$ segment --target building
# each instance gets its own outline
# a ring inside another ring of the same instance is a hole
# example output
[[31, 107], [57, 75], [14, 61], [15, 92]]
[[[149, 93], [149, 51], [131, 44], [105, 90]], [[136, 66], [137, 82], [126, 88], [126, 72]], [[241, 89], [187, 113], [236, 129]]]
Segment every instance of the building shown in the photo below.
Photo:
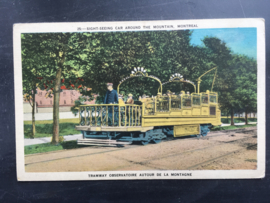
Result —
[[[49, 113], [53, 112], [53, 96], [52, 94], [50, 98], [48, 92], [49, 91], [37, 89], [37, 94], [35, 95], [36, 107], [36, 113]], [[78, 100], [79, 97], [82, 96], [78, 90], [62, 90], [62, 92], [60, 92], [59, 111], [62, 112], [70, 112], [70, 108], [75, 105], [75, 100]], [[31, 113], [32, 111], [31, 105], [30, 105], [28, 101], [25, 101], [23, 105], [24, 109], [24, 113]], [[95, 98], [93, 101], [87, 102], [87, 104], [94, 104], [95, 102]]]
[[[30, 101], [23, 101], [23, 112], [26, 113], [32, 113], [32, 107], [30, 103], [28, 102]], [[35, 107], [35, 114], [36, 112], [36, 105]]]

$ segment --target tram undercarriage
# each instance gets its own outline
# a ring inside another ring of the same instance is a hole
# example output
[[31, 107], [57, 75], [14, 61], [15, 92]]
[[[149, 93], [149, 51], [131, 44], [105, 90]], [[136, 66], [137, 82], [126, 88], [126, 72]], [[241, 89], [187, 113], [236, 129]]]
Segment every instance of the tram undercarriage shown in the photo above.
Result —
[[[119, 146], [139, 143], [143, 145], [146, 145], [150, 143], [160, 143], [164, 139], [171, 137], [197, 136], [198, 137], [202, 136], [206, 136], [212, 126], [211, 124], [203, 124], [195, 126], [200, 128], [196, 131], [190, 128], [190, 125], [174, 126], [165, 126], [153, 127], [145, 132], [137, 131], [123, 131], [123, 129], [120, 131], [103, 131], [106, 129], [102, 129], [102, 131], [82, 131], [83, 139], [78, 140], [78, 144], [83, 145], [115, 145]], [[183, 129], [189, 129], [195, 133], [191, 135], [187, 132], [181, 132], [177, 134], [178, 128]]]

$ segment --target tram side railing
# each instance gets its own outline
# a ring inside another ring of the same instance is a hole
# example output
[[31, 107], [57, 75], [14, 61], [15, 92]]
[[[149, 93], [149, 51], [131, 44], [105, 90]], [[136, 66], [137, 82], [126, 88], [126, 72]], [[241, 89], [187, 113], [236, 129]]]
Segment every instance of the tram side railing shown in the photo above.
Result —
[[82, 126], [105, 127], [109, 126], [110, 127], [114, 127], [137, 126], [141, 126], [142, 109], [141, 105], [128, 104], [124, 105], [114, 104], [92, 104], [90, 105], [82, 105], [79, 107], [79, 111], [80, 125]]
[[207, 106], [211, 107], [214, 112], [213, 108], [218, 104], [218, 97], [217, 93], [211, 92], [212, 93], [207, 92], [209, 93], [196, 93], [179, 95], [169, 96], [161, 96], [152, 98], [148, 98], [144, 100], [143, 99], [144, 106], [143, 110], [145, 115], [149, 116], [154, 115], [157, 113], [167, 113], [173, 111], [179, 111], [183, 109], [190, 109], [194, 107], [198, 107]]

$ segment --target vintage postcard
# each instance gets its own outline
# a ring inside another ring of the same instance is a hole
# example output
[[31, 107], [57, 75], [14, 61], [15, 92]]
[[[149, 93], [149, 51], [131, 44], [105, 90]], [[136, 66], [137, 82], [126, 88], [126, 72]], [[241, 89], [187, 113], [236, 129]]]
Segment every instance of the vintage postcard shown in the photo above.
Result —
[[102, 22], [14, 24], [14, 64], [16, 131], [17, 177], [19, 181], [85, 180], [163, 179], [226, 179], [261, 178], [265, 177], [265, 24], [263, 19], [214, 19], [208, 20], [143, 21], [133, 22]]

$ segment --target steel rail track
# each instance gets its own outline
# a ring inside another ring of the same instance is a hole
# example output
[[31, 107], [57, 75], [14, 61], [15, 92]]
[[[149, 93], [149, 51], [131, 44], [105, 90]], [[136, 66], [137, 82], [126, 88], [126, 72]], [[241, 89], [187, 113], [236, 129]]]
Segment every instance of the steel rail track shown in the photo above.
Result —
[[[172, 141], [182, 139], [195, 139], [193, 140], [200, 139], [206, 139], [212, 137], [221, 136], [222, 134], [221, 135], [217, 134], [213, 134], [215, 135], [208, 135], [204, 137], [186, 137], [180, 138], [168, 137], [162, 140], [162, 142]], [[31, 154], [25, 155], [27, 157], [39, 155], [50, 154], [62, 152], [66, 151], [66, 149], [62, 150], [60, 150], [48, 152], [42, 153]], [[93, 148], [99, 148], [103, 147], [110, 148], [118, 148], [120, 147], [112, 146], [106, 146], [108, 145], [101, 146], [89, 145], [89, 147], [86, 146], [84, 148], [88, 148], [90, 147]], [[126, 145], [128, 150], [129, 147], [130, 148], [139, 147], [141, 146], [134, 145], [130, 144], [132, 145]], [[225, 133], [232, 132], [237, 133], [241, 133], [233, 130], [228, 131], [228, 130], [226, 131], [222, 131], [223, 134], [223, 132]], [[257, 129], [251, 129], [253, 130], [249, 130], [241, 131], [242, 133], [245, 132], [255, 131]], [[70, 150], [77, 150], [84, 149], [82, 148], [77, 148], [73, 149]], [[234, 130], [238, 130], [240, 129], [236, 129]], [[221, 131], [217, 131], [215, 132], [219, 132]], [[211, 131], [214, 132], [216, 131]]]
[[[60, 158], [53, 159], [42, 161], [34, 162], [25, 164], [25, 166], [26, 166], [39, 163], [44, 163], [58, 160], [74, 158], [75, 157], [79, 157], [95, 155], [100, 154], [117, 151], [127, 150], [133, 148], [144, 147], [146, 146], [138, 145], [129, 145], [131, 146], [120, 148], [113, 148], [112, 150], [108, 150], [100, 152], [85, 154], [73, 156], [71, 156]], [[159, 157], [153, 159], [151, 160], [156, 160], [162, 158], [175, 156], [184, 154], [192, 152], [199, 151], [206, 149], [212, 148], [223, 144], [227, 144], [229, 142], [219, 141], [215, 141], [212, 145], [202, 148], [191, 150], [167, 156]], [[248, 139], [250, 139], [253, 137], [245, 137], [245, 138], [234, 140], [234, 143]], [[162, 142], [167, 142], [175, 140], [173, 139], [169, 140], [165, 140]], [[100, 148], [100, 146], [93, 146], [93, 148]], [[188, 138], [191, 139], [201, 139], [199, 138]], [[222, 135], [214, 135], [216, 136], [212, 136], [210, 137], [220, 136]], [[220, 142], [220, 144], [216, 144], [216, 142]], [[60, 151], [65, 151], [63, 150], [62, 150]], [[56, 150], [55, 154], [57, 152]], [[43, 155], [41, 154], [40, 154], [38, 155]]]
[[[228, 144], [231, 142], [218, 141], [214, 141], [216, 142], [220, 142], [220, 144], [213, 144], [209, 146], [197, 149], [190, 150], [174, 154], [170, 155], [162, 156], [160, 156], [156, 158], [152, 158], [151, 161], [171, 157], [182, 155], [189, 153], [193, 153], [194, 152], [203, 150], [213, 148], [217, 146], [224, 145], [224, 144]], [[144, 163], [150, 162], [147, 160], [148, 161], [136, 162], [125, 159], [121, 159], [123, 160], [134, 163], [141, 165], [144, 165]], [[239, 142], [245, 140], [251, 139], [253, 137], [247, 137], [245, 138], [244, 138], [236, 140], [235, 141], [234, 143]], [[256, 144], [252, 145], [247, 147], [247, 148], [258, 145]], [[159, 169], [153, 166], [150, 166], [159, 170], [165, 170], [163, 169]], [[247, 149], [243, 147], [240, 151], [245, 149]], [[227, 154], [233, 153], [235, 152], [231, 152]], [[185, 169], [180, 169], [183, 170]], [[119, 157], [118, 158], [119, 160]]]
[[181, 170], [191, 170], [198, 167], [206, 164], [208, 165], [217, 160], [219, 160], [233, 154], [235, 154], [245, 150], [248, 148], [250, 148], [254, 146], [257, 146], [257, 144], [253, 144], [255, 145], [251, 145], [246, 148], [244, 148], [231, 152], [228, 153], [214, 158], [212, 159], [207, 160], [203, 162], [197, 164], [186, 168], [184, 169]]

